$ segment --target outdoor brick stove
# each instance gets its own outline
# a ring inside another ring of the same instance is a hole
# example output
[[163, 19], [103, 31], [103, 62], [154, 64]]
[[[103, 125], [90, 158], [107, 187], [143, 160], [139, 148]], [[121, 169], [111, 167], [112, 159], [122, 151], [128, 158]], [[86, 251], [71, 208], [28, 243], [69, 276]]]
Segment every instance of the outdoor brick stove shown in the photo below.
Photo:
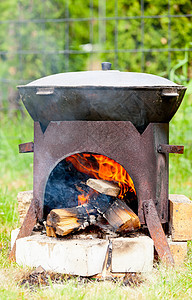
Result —
[[[11, 253], [9, 257], [14, 258], [16, 249], [16, 259], [18, 263], [29, 264], [29, 251], [34, 259], [31, 265], [36, 267], [40, 264], [45, 268], [77, 275], [90, 276], [98, 273], [102, 273], [104, 265], [113, 272], [123, 272], [146, 271], [152, 267], [153, 261], [153, 243], [160, 258], [171, 264], [174, 262], [164, 231], [169, 220], [168, 207], [168, 159], [169, 153], [183, 153], [183, 146], [177, 146], [169, 145], [169, 122], [177, 110], [183, 98], [186, 88], [161, 77], [140, 73], [129, 73], [110, 70], [110, 63], [102, 63], [102, 71], [93, 71], [58, 74], [42, 78], [26, 85], [18, 87], [23, 103], [34, 121], [34, 142], [19, 145], [20, 153], [34, 152], [34, 169], [33, 196], [31, 204]], [[30, 236], [33, 229], [37, 222], [46, 221], [47, 236]], [[147, 225], [152, 240], [141, 231]], [[133, 261], [140, 261], [140, 265], [132, 266]], [[135, 232], [134, 237], [130, 237], [130, 232]], [[25, 249], [27, 240], [30, 246]], [[41, 258], [37, 257], [41, 251]], [[105, 183], [109, 185], [106, 189]], [[57, 259], [58, 263], [54, 264]]]

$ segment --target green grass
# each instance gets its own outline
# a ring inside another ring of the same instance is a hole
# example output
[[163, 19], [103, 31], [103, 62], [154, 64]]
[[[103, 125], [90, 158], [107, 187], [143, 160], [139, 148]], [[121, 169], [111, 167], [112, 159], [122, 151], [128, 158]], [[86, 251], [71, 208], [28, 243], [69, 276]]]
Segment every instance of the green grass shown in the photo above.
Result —
[[18, 144], [27, 141], [33, 140], [33, 123], [29, 117], [24, 119], [22, 117], [20, 113], [12, 115], [0, 115], [0, 190], [0, 263], [7, 265], [7, 255], [9, 248], [11, 230], [19, 226], [17, 206], [17, 195], [19, 191], [32, 189], [32, 154], [19, 154], [18, 149]]
[[139, 286], [124, 286], [122, 281], [116, 282], [106, 281], [98, 282], [91, 281], [88, 283], [79, 283], [76, 279], [72, 279], [61, 284], [55, 284], [51, 283], [49, 286], [37, 288], [36, 286], [32, 291], [29, 287], [22, 287], [18, 284], [20, 281], [24, 273], [29, 271], [15, 265], [11, 265], [1, 271], [0, 280], [0, 299], [68, 299], [66, 300], [73, 299], [100, 299], [102, 300], [107, 299], [111, 300], [122, 299], [160, 299], [164, 300], [175, 299], [192, 299], [192, 267], [190, 257], [185, 265], [179, 268], [166, 268], [165, 266], [161, 265], [156, 268], [149, 274], [143, 274], [144, 283]]
[[[19, 191], [32, 189], [32, 166], [33, 154], [18, 154], [18, 144], [33, 140], [33, 123], [29, 116], [23, 118], [20, 113], [16, 113], [10, 116], [1, 114], [0, 119], [0, 224], [0, 266], [1, 270], [0, 275], [0, 299], [94, 299], [183, 299], [192, 299], [192, 260], [191, 249], [185, 265], [180, 268], [174, 269], [168, 269], [161, 265], [153, 270], [152, 274], [147, 275], [145, 283], [138, 287], [133, 288], [122, 286], [122, 283], [102, 282], [94, 282], [87, 284], [81, 285], [74, 281], [70, 281], [58, 286], [52, 285], [48, 288], [43, 287], [32, 292], [29, 288], [20, 287], [18, 283], [20, 275], [28, 271], [7, 260], [10, 247], [10, 231], [19, 226], [16, 197]], [[192, 98], [189, 94], [192, 84], [178, 112], [171, 122], [170, 129], [170, 144], [180, 144], [185, 146], [185, 151], [184, 155], [178, 155], [174, 154], [170, 155], [170, 192], [184, 194], [192, 199]]]

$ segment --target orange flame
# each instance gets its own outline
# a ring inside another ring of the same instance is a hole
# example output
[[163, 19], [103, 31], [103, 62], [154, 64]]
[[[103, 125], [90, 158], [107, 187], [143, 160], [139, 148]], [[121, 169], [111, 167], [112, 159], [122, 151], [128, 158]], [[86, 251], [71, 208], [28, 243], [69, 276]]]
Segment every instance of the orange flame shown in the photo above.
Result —
[[88, 203], [89, 198], [89, 194], [85, 195], [84, 193], [79, 195], [78, 196], [78, 205], [82, 205], [86, 203]]
[[[79, 154], [75, 154], [71, 156], [66, 158], [66, 160], [71, 162], [77, 170], [93, 177], [104, 180], [117, 182], [121, 190], [117, 198], [123, 199], [125, 195], [128, 191], [132, 192], [136, 195], [135, 187], [131, 178], [124, 168], [119, 164], [113, 160], [103, 155], [86, 153]], [[81, 204], [87, 202], [90, 196], [82, 194], [83, 195], [79, 195], [78, 199]]]

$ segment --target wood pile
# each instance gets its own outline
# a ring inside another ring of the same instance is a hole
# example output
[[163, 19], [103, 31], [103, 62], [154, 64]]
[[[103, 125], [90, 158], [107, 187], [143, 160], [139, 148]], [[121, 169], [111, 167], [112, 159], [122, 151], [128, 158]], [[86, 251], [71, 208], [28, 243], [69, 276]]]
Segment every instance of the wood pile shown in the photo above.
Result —
[[[52, 209], [47, 218], [46, 227], [47, 235], [49, 236], [56, 237], [57, 235], [62, 236], [68, 235], [68, 234], [77, 230], [83, 229], [91, 225], [97, 225], [102, 229], [106, 228], [110, 228], [111, 231], [119, 233], [128, 232], [138, 229], [140, 226], [140, 222], [138, 216], [121, 200], [117, 197], [120, 191], [120, 189], [117, 183], [110, 182], [103, 180], [89, 178], [85, 184], [90, 187], [90, 194], [91, 196], [88, 203], [74, 207], [70, 208]], [[109, 226], [104, 225], [108, 223]]]

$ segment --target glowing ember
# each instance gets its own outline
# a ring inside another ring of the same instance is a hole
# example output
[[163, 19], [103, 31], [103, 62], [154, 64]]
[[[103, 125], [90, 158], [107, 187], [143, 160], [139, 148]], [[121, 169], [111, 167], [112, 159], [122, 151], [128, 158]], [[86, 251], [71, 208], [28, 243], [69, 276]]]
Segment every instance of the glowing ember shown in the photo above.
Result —
[[[109, 158], [103, 155], [86, 153], [82, 153], [80, 154], [76, 154], [66, 158], [67, 161], [72, 163], [77, 170], [97, 179], [101, 179], [109, 181], [117, 182], [121, 190], [117, 198], [123, 199], [128, 191], [136, 195], [136, 193], [132, 179], [123, 167], [112, 159]], [[83, 192], [78, 198], [78, 202], [81, 204], [88, 202], [90, 195], [86, 195], [85, 196]]]
[[78, 205], [83, 205], [84, 203], [88, 203], [89, 198], [89, 194], [85, 195], [84, 193], [79, 195], [78, 196]]

